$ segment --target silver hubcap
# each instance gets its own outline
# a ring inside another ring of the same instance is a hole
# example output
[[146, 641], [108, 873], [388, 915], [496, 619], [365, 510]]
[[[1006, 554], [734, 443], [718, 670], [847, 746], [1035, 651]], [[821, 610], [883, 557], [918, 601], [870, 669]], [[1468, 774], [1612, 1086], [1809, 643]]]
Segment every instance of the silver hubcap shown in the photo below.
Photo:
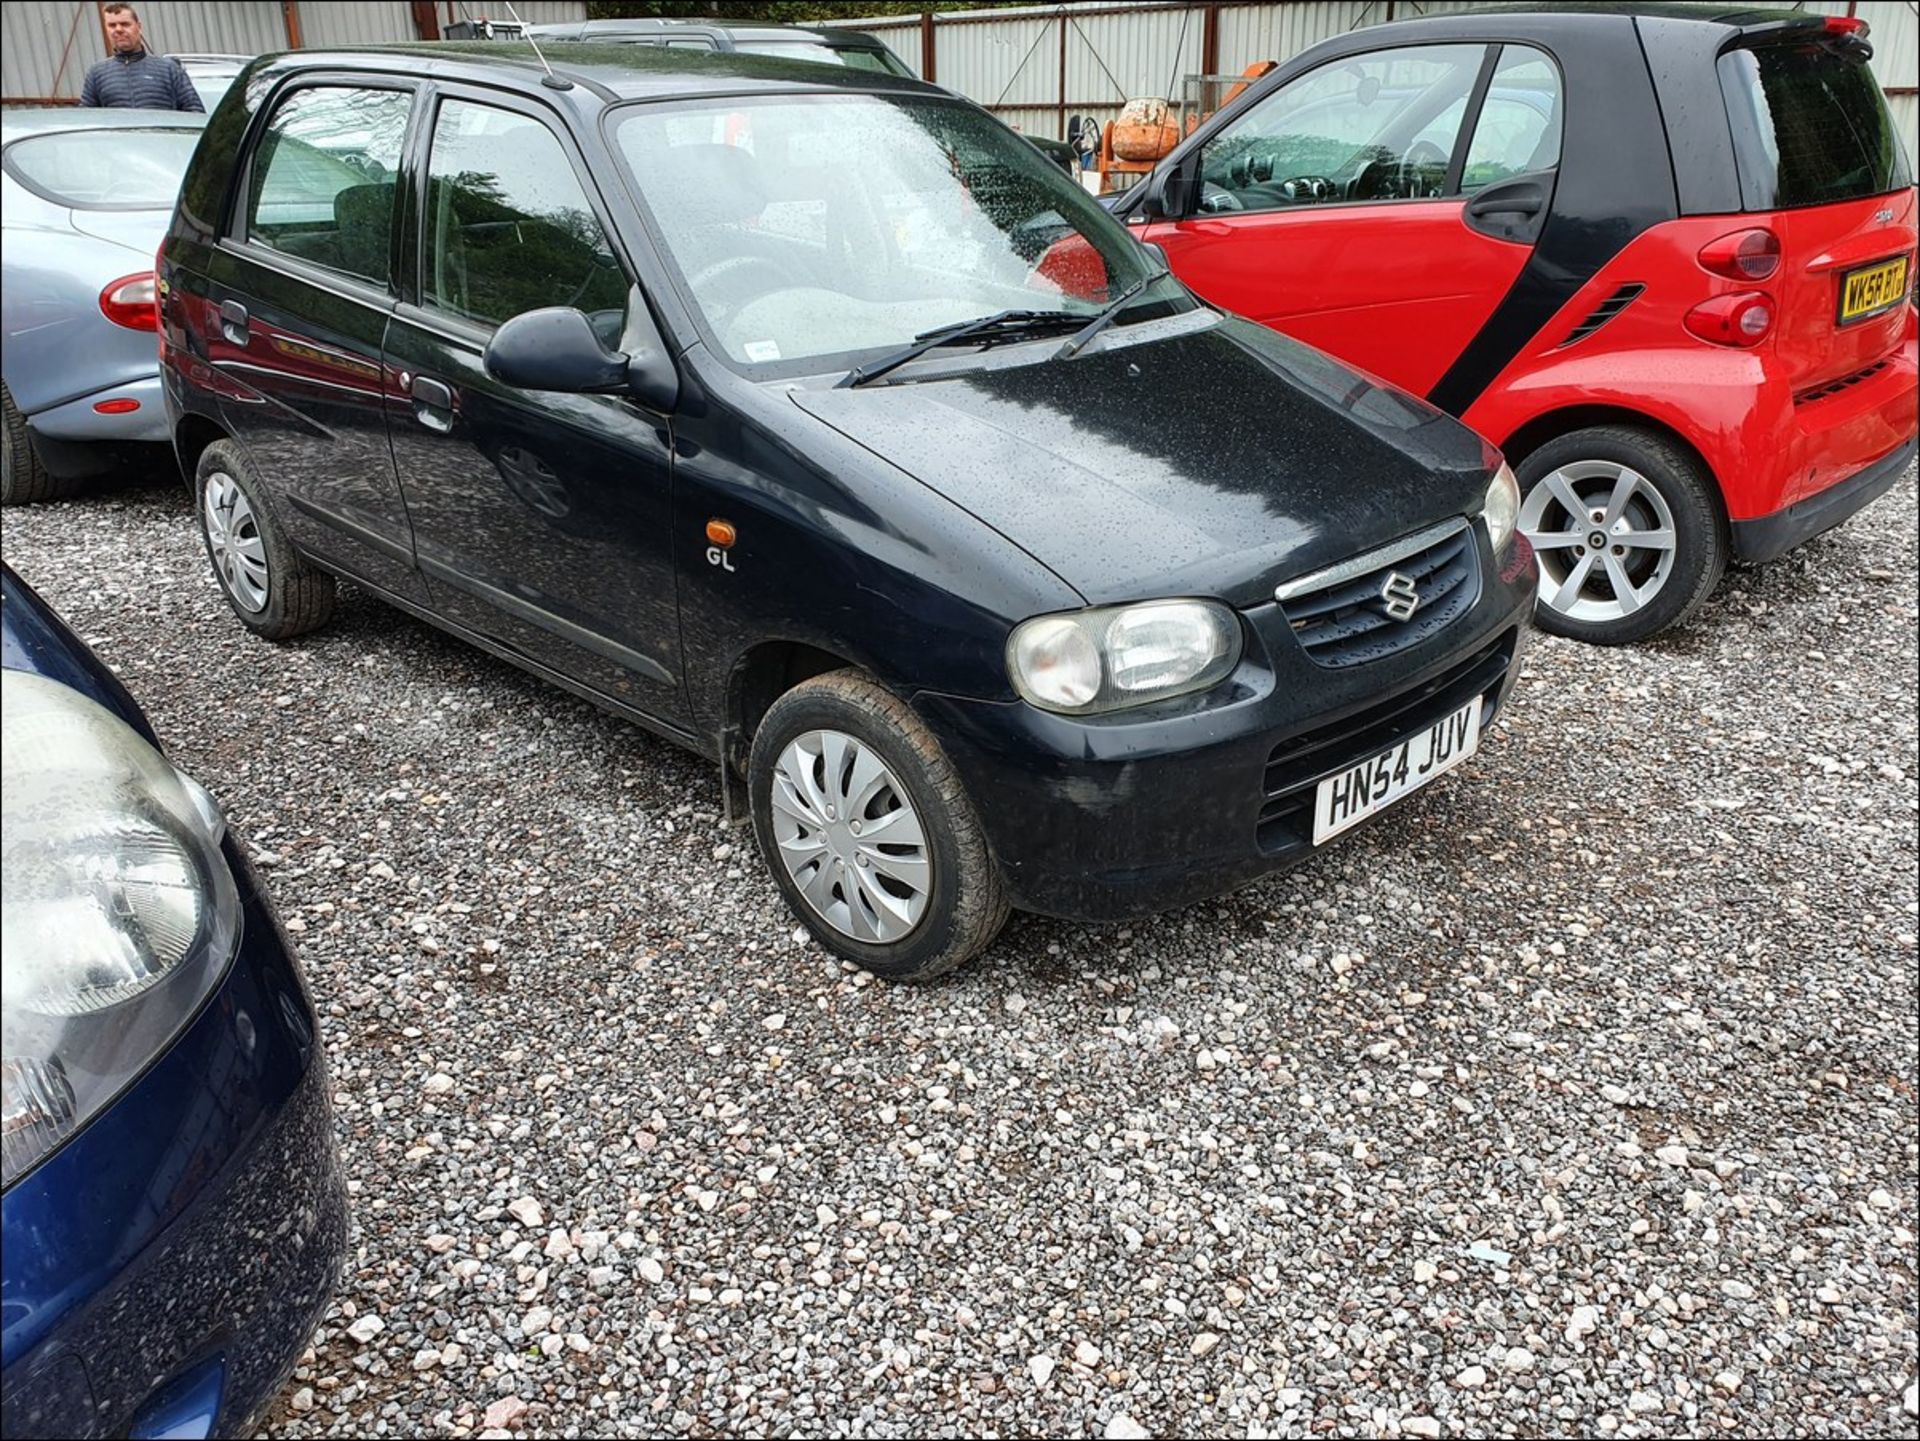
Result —
[[1538, 554], [1540, 603], [1571, 619], [1589, 622], [1617, 621], [1642, 609], [1657, 596], [1672, 575], [1677, 537], [1671, 510], [1655, 486], [1640, 473], [1610, 460], [1570, 462], [1547, 475], [1529, 491], [1520, 511], [1519, 526]]
[[835, 930], [862, 942], [885, 944], [900, 941], [913, 931], [925, 914], [932, 888], [931, 856], [920, 821], [905, 791], [878, 755], [853, 736], [833, 730], [817, 730], [798, 735], [783, 751], [774, 770], [771, 799], [773, 828], [781, 862], [810, 909]]
[[214, 472], [206, 481], [203, 498], [203, 517], [213, 562], [235, 602], [249, 612], [263, 611], [268, 599], [268, 565], [263, 538], [246, 496], [233, 479], [224, 472]]

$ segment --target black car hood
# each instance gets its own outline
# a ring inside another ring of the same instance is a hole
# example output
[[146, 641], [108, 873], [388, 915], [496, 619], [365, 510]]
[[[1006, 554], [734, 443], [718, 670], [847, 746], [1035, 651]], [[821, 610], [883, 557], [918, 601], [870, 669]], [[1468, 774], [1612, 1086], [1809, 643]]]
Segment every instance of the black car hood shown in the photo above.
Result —
[[[1031, 553], [1094, 604], [1173, 595], [1214, 595], [1240, 606], [1270, 599], [1275, 585], [1449, 517], [1478, 510], [1496, 454], [1473, 433], [1429, 405], [1266, 328], [1229, 317], [1186, 333], [1089, 349], [1072, 360], [971, 368], [942, 377], [791, 394], [802, 408], [944, 496]], [[1149, 322], [1157, 332], [1178, 322]]]

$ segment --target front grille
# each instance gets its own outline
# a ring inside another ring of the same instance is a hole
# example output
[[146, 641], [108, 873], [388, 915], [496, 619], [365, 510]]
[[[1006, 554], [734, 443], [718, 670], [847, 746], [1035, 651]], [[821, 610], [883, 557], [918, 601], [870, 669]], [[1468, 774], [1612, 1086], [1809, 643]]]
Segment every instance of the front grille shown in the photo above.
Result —
[[[1431, 637], [1470, 609], [1479, 593], [1478, 552], [1472, 527], [1457, 521], [1430, 540], [1424, 535], [1377, 553], [1279, 587], [1277, 594], [1282, 611], [1308, 656], [1320, 665], [1336, 669], [1390, 656]], [[1404, 619], [1396, 618], [1395, 602], [1415, 604]]]
[[1602, 301], [1567, 336], [1561, 345], [1568, 346], [1585, 339], [1614, 318], [1643, 293], [1646, 286], [1638, 283], [1628, 283], [1622, 285]]
[[1842, 392], [1867, 380], [1891, 365], [1891, 359], [1883, 359], [1858, 371], [1811, 389], [1796, 393], [1793, 399], [1797, 405], [1824, 399]]
[[1257, 835], [1261, 847], [1269, 853], [1285, 853], [1311, 844], [1315, 788], [1321, 779], [1384, 750], [1466, 704], [1475, 695], [1487, 696], [1481, 722], [1483, 735], [1494, 719], [1493, 694], [1512, 663], [1518, 633], [1510, 630], [1420, 684], [1345, 718], [1289, 737], [1273, 746], [1263, 776], [1263, 804], [1259, 814]]

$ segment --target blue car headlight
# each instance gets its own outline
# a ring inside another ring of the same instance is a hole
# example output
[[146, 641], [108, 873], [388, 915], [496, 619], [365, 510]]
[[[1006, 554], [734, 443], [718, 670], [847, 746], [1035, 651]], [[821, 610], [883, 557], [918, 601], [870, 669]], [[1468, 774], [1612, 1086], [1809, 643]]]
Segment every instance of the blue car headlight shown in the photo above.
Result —
[[10, 1185], [101, 1111], [165, 1049], [215, 988], [233, 954], [240, 927], [239, 896], [220, 844], [225, 827], [211, 799], [127, 724], [85, 695], [41, 676], [10, 670], [0, 673], [0, 1096], [0, 1184]]

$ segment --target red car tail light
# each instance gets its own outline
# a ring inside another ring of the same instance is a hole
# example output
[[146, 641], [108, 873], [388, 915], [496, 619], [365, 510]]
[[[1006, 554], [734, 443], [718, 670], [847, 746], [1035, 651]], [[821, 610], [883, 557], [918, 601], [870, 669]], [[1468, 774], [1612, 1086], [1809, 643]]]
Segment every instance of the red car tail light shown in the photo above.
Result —
[[1824, 21], [1824, 31], [1830, 35], [1864, 35], [1868, 30], [1868, 22], [1855, 16], [1827, 16]]
[[1736, 280], [1758, 281], [1771, 277], [1780, 265], [1781, 245], [1777, 236], [1769, 230], [1756, 228], [1731, 233], [1718, 238], [1702, 248], [1698, 255], [1699, 263], [1712, 273]]
[[99, 299], [100, 308], [107, 319], [117, 325], [134, 330], [153, 332], [158, 331], [157, 290], [154, 272], [149, 271], [126, 276], [112, 282], [102, 290]]
[[1684, 319], [1685, 329], [1700, 339], [1723, 346], [1746, 348], [1758, 345], [1771, 331], [1776, 316], [1773, 298], [1764, 292], [1746, 291], [1713, 297], [1689, 310]]
[[141, 403], [138, 399], [130, 397], [122, 397], [96, 402], [92, 407], [95, 412], [101, 414], [124, 414], [138, 412], [141, 408]]

